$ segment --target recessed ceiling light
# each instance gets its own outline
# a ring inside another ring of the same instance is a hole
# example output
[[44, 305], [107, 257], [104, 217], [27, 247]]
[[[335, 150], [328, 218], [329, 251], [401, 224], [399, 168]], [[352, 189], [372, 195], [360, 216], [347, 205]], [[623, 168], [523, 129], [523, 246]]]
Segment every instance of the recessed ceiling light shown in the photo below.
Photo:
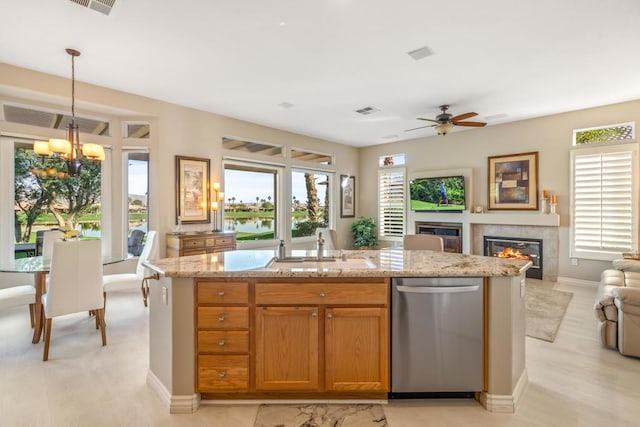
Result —
[[412, 57], [416, 61], [427, 57], [433, 54], [433, 53], [428, 47], [424, 46], [417, 49], [407, 52], [408, 55]]
[[383, 136], [382, 139], [394, 139], [399, 137], [399, 135], [395, 134], [391, 135]]
[[489, 121], [496, 120], [504, 118], [508, 116], [506, 113], [501, 113], [492, 115], [488, 116], [485, 116], [485, 120]]
[[286, 26], [286, 22], [285, 21], [281, 21], [279, 24], [280, 27]]

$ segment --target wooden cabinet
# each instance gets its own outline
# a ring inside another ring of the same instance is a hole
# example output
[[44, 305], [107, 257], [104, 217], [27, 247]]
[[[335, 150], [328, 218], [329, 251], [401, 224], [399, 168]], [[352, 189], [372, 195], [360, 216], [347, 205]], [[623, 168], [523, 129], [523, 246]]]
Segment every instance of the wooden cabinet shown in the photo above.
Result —
[[247, 282], [217, 282], [198, 279], [196, 283], [196, 358], [196, 387], [198, 392], [245, 392], [249, 390], [250, 372], [249, 304], [249, 286]]
[[235, 233], [223, 232], [209, 232], [205, 233], [185, 233], [181, 234], [167, 233], [167, 257], [175, 257], [193, 255], [197, 255], [224, 251], [236, 249], [236, 242]]
[[338, 392], [389, 391], [388, 308], [388, 284], [385, 280], [372, 283], [255, 283], [256, 347], [256, 391], [274, 390]]
[[209, 398], [309, 398], [385, 398], [389, 387], [389, 284], [388, 279], [308, 279], [300, 279], [231, 281], [227, 279], [200, 279], [196, 281], [196, 349], [197, 353], [196, 374], [196, 391], [203, 393]]
[[260, 391], [273, 390], [319, 390], [319, 330], [318, 307], [257, 307], [256, 312], [256, 390]]

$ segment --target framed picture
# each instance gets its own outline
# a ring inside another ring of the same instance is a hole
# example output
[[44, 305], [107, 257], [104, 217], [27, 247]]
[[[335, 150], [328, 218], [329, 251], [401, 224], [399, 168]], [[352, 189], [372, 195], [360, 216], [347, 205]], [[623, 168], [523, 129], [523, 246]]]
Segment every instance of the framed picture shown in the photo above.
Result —
[[346, 218], [355, 217], [355, 176], [341, 175], [340, 178], [340, 218]]
[[210, 159], [179, 156], [175, 156], [176, 185], [176, 224], [180, 218], [182, 223], [206, 223], [210, 222], [209, 195], [210, 165]]
[[518, 154], [488, 157], [488, 210], [538, 210], [538, 152], [531, 152]]

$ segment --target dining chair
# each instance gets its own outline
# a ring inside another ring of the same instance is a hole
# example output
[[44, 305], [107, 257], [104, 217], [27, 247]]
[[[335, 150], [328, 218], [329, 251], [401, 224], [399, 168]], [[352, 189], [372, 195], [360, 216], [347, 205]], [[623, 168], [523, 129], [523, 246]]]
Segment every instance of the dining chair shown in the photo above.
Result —
[[16, 307], [28, 305], [29, 309], [31, 327], [33, 328], [35, 323], [35, 297], [36, 293], [34, 285], [11, 285], [7, 287], [0, 285], [0, 312]]
[[443, 251], [444, 249], [443, 241], [442, 237], [434, 235], [428, 234], [415, 234], [411, 235], [405, 235], [403, 238], [403, 250], [424, 250]]
[[101, 240], [79, 240], [77, 241], [62, 241], [54, 242], [49, 276], [47, 282], [47, 291], [42, 297], [42, 315], [45, 320], [45, 339], [43, 357], [43, 362], [48, 360], [49, 349], [53, 318], [59, 316], [78, 312], [89, 311], [95, 312], [97, 325], [101, 328], [102, 346], [106, 346], [106, 327], [104, 319], [104, 299], [102, 291], [102, 282], [103, 270], [101, 244]]
[[142, 292], [144, 305], [147, 306], [148, 294], [149, 292], [148, 279], [152, 276], [153, 272], [142, 265], [143, 262], [149, 259], [153, 259], [157, 257], [158, 246], [157, 241], [157, 232], [151, 229], [147, 234], [145, 245], [138, 259], [135, 273], [125, 273], [105, 275], [103, 278], [103, 287], [105, 306], [106, 306], [107, 293], [124, 290], [133, 289], [140, 287]]
[[43, 261], [47, 262], [51, 260], [53, 248], [53, 243], [57, 241], [61, 241], [63, 234], [60, 230], [48, 230], [43, 232], [42, 243], [42, 253]]

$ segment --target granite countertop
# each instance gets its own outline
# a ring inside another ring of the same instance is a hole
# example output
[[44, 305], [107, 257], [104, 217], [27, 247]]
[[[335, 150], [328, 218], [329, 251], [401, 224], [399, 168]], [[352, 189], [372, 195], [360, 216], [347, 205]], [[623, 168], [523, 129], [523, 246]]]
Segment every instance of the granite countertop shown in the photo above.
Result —
[[[167, 277], [329, 277], [436, 277], [459, 276], [517, 276], [530, 267], [532, 262], [474, 255], [468, 255], [422, 250], [405, 251], [400, 248], [357, 251], [354, 250], [325, 251], [327, 257], [338, 258], [335, 262], [319, 261], [309, 261], [302, 263], [284, 263], [272, 262], [276, 253], [272, 250], [239, 250], [208, 254], [150, 260], [143, 263], [146, 267]], [[291, 256], [312, 258], [316, 255], [315, 251], [292, 251]]]

